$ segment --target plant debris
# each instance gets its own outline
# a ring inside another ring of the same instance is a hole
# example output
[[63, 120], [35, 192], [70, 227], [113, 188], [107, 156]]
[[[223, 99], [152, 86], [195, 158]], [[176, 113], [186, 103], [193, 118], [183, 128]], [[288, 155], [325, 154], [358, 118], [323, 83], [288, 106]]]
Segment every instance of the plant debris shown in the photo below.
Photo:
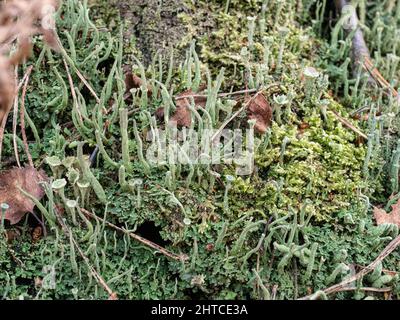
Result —
[[39, 183], [48, 180], [48, 178], [44, 171], [40, 170], [39, 171], [31, 167], [27, 167], [23, 168], [15, 168], [5, 171], [0, 174], [0, 203], [7, 203], [10, 208], [6, 210], [5, 219], [10, 221], [11, 224], [16, 224], [24, 217], [26, 213], [32, 213], [35, 206], [33, 202], [19, 191], [18, 187], [19, 187], [39, 200], [44, 196], [44, 191]]
[[271, 124], [272, 118], [272, 109], [267, 99], [264, 94], [260, 93], [254, 97], [250, 98], [251, 100], [248, 107], [248, 118], [251, 120], [256, 120], [255, 128], [256, 132], [263, 134], [267, 131]]
[[[54, 32], [54, 23], [51, 15], [58, 5], [56, 0], [12, 0], [1, 3], [0, 10], [0, 125], [3, 121], [3, 119], [11, 107], [12, 102], [16, 89], [16, 85], [13, 73], [13, 67], [24, 61], [30, 55], [32, 46], [30, 38], [37, 34], [42, 34], [46, 42], [55, 49], [57, 47]], [[10, 55], [13, 43], [17, 43], [17, 50]]]
[[400, 200], [399, 200], [394, 204], [392, 205], [392, 209], [390, 213], [387, 213], [384, 209], [376, 207], [374, 207], [373, 212], [374, 217], [376, 221], [377, 225], [380, 225], [389, 223], [394, 224], [400, 227]]
[[[203, 96], [198, 95], [191, 90], [188, 90], [178, 94], [175, 98], [176, 109], [169, 122], [174, 124], [178, 127], [190, 127], [192, 120], [191, 112], [188, 106], [190, 102], [190, 98], [192, 98], [194, 102], [195, 109], [202, 108], [206, 107], [207, 98]], [[156, 110], [155, 114], [158, 119], [164, 119], [164, 107], [161, 107]]]

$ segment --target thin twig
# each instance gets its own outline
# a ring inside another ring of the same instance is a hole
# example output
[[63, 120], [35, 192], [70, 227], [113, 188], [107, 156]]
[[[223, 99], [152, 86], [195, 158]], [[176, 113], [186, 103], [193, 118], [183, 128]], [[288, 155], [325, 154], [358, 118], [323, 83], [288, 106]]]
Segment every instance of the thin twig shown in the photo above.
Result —
[[[398, 274], [398, 272], [391, 270], [386, 269], [382, 269], [382, 273], [391, 275], [393, 276]], [[361, 269], [365, 269], [369, 267], [360, 266], [362, 265], [355, 264], [355, 266]]]
[[396, 98], [399, 103], [400, 101], [400, 96], [397, 91], [390, 84], [381, 74], [377, 68], [374, 65], [369, 57], [365, 57], [363, 65], [364, 69], [367, 70], [371, 77], [379, 85], [384, 89], [385, 89], [387, 94], [390, 94]]
[[250, 104], [263, 90], [260, 90], [248, 101], [238, 110], [228, 119], [224, 122], [214, 135], [212, 136], [211, 140], [213, 143], [215, 139], [218, 138], [218, 137], [226, 126], [234, 119], [245, 110], [247, 109], [247, 108]]
[[96, 270], [91, 264], [89, 259], [85, 254], [81, 248], [79, 246], [76, 240], [75, 240], [71, 231], [57, 211], [56, 209], [55, 211], [57, 219], [62, 227], [67, 236], [69, 236], [71, 240], [86, 264], [89, 270], [92, 275], [97, 281], [105, 290], [109, 295], [109, 299], [112, 300], [117, 300], [117, 294], [111, 289], [103, 278]]
[[47, 230], [45, 224], [43, 220], [43, 216], [42, 214], [42, 219], [38, 219], [40, 218], [32, 211], [31, 213], [33, 216], [41, 226], [43, 231], [43, 236], [46, 237], [47, 237]]
[[[13, 144], [16, 161], [19, 168], [21, 167], [18, 150], [17, 139], [17, 132], [18, 112], [18, 102], [19, 96], [18, 98], [18, 93], [16, 93], [14, 98], [13, 115]], [[16, 65], [15, 68], [15, 78], [18, 83], [18, 65]]]
[[[1, 161], [2, 150], [3, 140], [4, 136], [5, 128], [10, 110], [9, 110], [5, 112], [4, 116], [0, 125], [0, 159]], [[27, 71], [19, 84], [16, 90], [15, 95], [17, 96], [28, 75]]]
[[[274, 83], [264, 88], [259, 89], [253, 97], [252, 97], [238, 110], [228, 119], [226, 120], [212, 137], [210, 142], [214, 142], [216, 138], [220, 135], [223, 129], [234, 119], [245, 110], [246, 110], [254, 99], [260, 94], [265, 91], [269, 90], [270, 88], [279, 86], [279, 84], [278, 83]], [[241, 94], [251, 92], [256, 92], [251, 89], [248, 90], [244, 90], [240, 92]]]
[[[378, 264], [382, 261], [400, 245], [400, 236], [398, 236], [393, 240], [392, 240], [378, 256], [372, 263], [355, 275], [346, 279], [338, 284], [332, 286], [326, 289], [322, 290], [326, 295], [342, 291], [346, 288], [349, 288], [348, 285], [353, 282], [363, 277], [370, 272], [375, 269]], [[312, 295], [309, 295], [299, 299], [300, 300], [309, 300]]]
[[360, 290], [358, 291], [376, 292], [380, 292], [384, 293], [385, 292], [389, 292], [393, 290], [391, 287], [378, 288], [364, 287], [356, 288], [358, 287], [346, 287], [339, 289], [335, 292], [355, 291]]
[[27, 88], [28, 85], [31, 72], [32, 72], [33, 66], [31, 66], [27, 69], [25, 82], [22, 91], [21, 101], [20, 114], [20, 122], [21, 132], [25, 149], [26, 154], [28, 158], [29, 165], [30, 167], [34, 167], [32, 157], [29, 151], [29, 147], [25, 128], [25, 100]]
[[72, 77], [67, 63], [65, 59], [63, 57], [63, 62], [67, 73], [67, 77], [69, 82], [70, 89], [74, 104], [75, 104], [77, 109], [78, 115], [81, 121], [82, 121], [82, 116], [79, 103], [78, 102], [76, 94]]
[[[96, 100], [97, 103], [100, 103], [100, 99], [92, 87], [79, 70], [74, 64], [75, 63], [71, 63], [71, 66], [77, 75], [87, 88]], [[64, 57], [63, 56], [64, 63], [66, 63], [65, 58], [66, 57], [69, 59], [67, 60], [71, 60], [62, 44], [62, 43], [57, 34], [56, 35], [56, 40], [58, 45], [61, 50], [61, 52]]]
[[[248, 89], [246, 90], [242, 90], [233, 92], [225, 93], [221, 93], [216, 96], [220, 97], [225, 97], [239, 95], [250, 93], [256, 93], [257, 91], [257, 89]], [[187, 94], [189, 95], [177, 96], [176, 95], [175, 100], [181, 100], [187, 98], [208, 98], [208, 95], [196, 94]]]
[[368, 140], [368, 137], [360, 130], [353, 125], [346, 119], [342, 117], [335, 111], [331, 109], [329, 109], [334, 115], [338, 121], [339, 121], [345, 126], [353, 131], [366, 140]]
[[99, 220], [99, 221], [104, 223], [110, 227], [121, 232], [142, 243], [149, 247], [150, 247], [158, 251], [164, 255], [175, 260], [182, 261], [188, 260], [188, 256], [183, 254], [179, 255], [176, 254], [171, 252], [157, 244], [125, 229], [117, 226], [97, 216], [89, 211], [85, 209], [81, 209], [81, 211], [90, 217]]
[[7, 110], [4, 115], [0, 128], [0, 159], [1, 161], [2, 150], [3, 140], [4, 136], [5, 128], [7, 122], [8, 116], [10, 111], [8, 110]]

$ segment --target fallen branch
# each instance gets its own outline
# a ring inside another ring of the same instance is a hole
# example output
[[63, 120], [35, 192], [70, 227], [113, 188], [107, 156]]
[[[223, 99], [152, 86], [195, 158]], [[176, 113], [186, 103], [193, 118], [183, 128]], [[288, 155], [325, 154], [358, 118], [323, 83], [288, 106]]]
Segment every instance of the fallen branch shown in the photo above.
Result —
[[[363, 277], [375, 269], [377, 265], [381, 262], [400, 245], [400, 236], [398, 236], [393, 240], [391, 241], [372, 263], [355, 275], [348, 278], [338, 284], [332, 286], [326, 289], [320, 291], [327, 295], [342, 291], [347, 291], [343, 289], [349, 289], [348, 285], [353, 282]], [[309, 300], [313, 295], [309, 295], [299, 299], [300, 300]]]
[[123, 228], [121, 228], [99, 217], [87, 210], [82, 208], [81, 211], [89, 217], [99, 220], [99, 221], [104, 223], [110, 227], [121, 232], [142, 243], [147, 246], [152, 248], [158, 251], [162, 254], [172, 259], [179, 261], [183, 261], [188, 260], [188, 256], [184, 254], [178, 255], [169, 251], [168, 250], [153, 242], [142, 237], [127, 230]]

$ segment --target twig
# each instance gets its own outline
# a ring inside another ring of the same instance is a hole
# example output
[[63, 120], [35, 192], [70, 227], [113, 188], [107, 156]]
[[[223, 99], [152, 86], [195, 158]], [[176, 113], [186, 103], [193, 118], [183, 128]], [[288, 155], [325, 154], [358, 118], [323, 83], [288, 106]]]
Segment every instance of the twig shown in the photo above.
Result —
[[[369, 82], [374, 82], [390, 92], [396, 98], [400, 104], [400, 96], [398, 93], [388, 82], [381, 74], [371, 61], [370, 53], [363, 35], [363, 33], [359, 26], [359, 20], [357, 15], [356, 10], [353, 10], [348, 21], [348, 26], [346, 29], [347, 36], [354, 31], [354, 34], [352, 40], [352, 49], [353, 71], [354, 76], [357, 76], [358, 70], [358, 66], [362, 65], [365, 70], [369, 73]], [[335, 6], [340, 13], [348, 4], [348, 0], [335, 0]]]
[[359, 288], [355, 287], [345, 287], [340, 289], [339, 288], [336, 292], [354, 291], [361, 290], [359, 291], [376, 292], [388, 292], [392, 291], [392, 288], [390, 287], [380, 288], [362, 287]]
[[365, 57], [363, 65], [364, 69], [367, 70], [370, 75], [375, 81], [378, 85], [379, 85], [384, 89], [385, 89], [392, 95], [397, 98], [397, 101], [400, 102], [400, 96], [397, 91], [390, 84], [381, 74], [377, 68], [376, 68], [372, 62], [369, 57]]
[[65, 59], [63, 57], [63, 62], [66, 70], [70, 88], [73, 101], [76, 106], [78, 114], [80, 118], [80, 120], [82, 120], [82, 116], [79, 103], [78, 102], [76, 94], [72, 77], [67, 63]]
[[94, 90], [82, 74], [79, 70], [74, 64], [71, 59], [68, 55], [64, 47], [63, 46], [61, 41], [57, 34], [56, 35], [56, 40], [59, 47], [63, 56], [64, 64], [66, 64], [65, 58], [72, 61], [71, 66], [77, 75], [87, 88], [96, 100], [97, 103], [100, 103], [100, 98], [99, 98]]
[[28, 85], [31, 72], [32, 72], [33, 66], [31, 66], [27, 69], [25, 82], [22, 91], [21, 101], [20, 114], [20, 122], [21, 132], [25, 149], [26, 154], [28, 158], [29, 165], [30, 167], [34, 167], [32, 157], [29, 151], [29, 147], [26, 134], [25, 125], [25, 114], [24, 116], [25, 110], [25, 101], [27, 86]]
[[[386, 269], [382, 269], [382, 273], [391, 275], [393, 276], [398, 274], [398, 272]], [[361, 269], [365, 269], [369, 267], [365, 267], [360, 265], [355, 264], [355, 266]]]
[[[353, 33], [352, 44], [352, 51], [353, 69], [353, 73], [356, 77], [358, 70], [358, 66], [364, 62], [365, 58], [369, 58], [370, 54], [363, 35], [362, 31], [359, 26], [359, 21], [356, 10], [352, 10], [351, 14], [347, 23], [347, 28], [344, 29], [347, 35]], [[344, 8], [348, 6], [348, 0], [335, 0], [335, 6], [340, 13]]]
[[104, 223], [110, 227], [121, 232], [142, 243], [149, 247], [150, 247], [158, 251], [166, 256], [175, 260], [182, 261], [188, 260], [188, 256], [183, 254], [179, 255], [176, 254], [171, 252], [157, 244], [140, 236], [129, 231], [123, 228], [121, 228], [97, 216], [89, 211], [85, 209], [81, 209], [81, 211], [90, 217], [99, 220], [99, 221]]
[[89, 270], [92, 275], [97, 281], [105, 290], [109, 295], [109, 300], [117, 300], [117, 294], [111, 289], [103, 278], [96, 270], [91, 264], [89, 259], [82, 250], [74, 238], [72, 233], [62, 218], [57, 211], [56, 209], [55, 212], [58, 221], [64, 230], [64, 231], [68, 237], [69, 236], [82, 258], [86, 264]]
[[[14, 98], [13, 115], [13, 143], [15, 156], [17, 164], [19, 168], [21, 167], [18, 150], [17, 139], [17, 132], [18, 112], [18, 102], [19, 96], [18, 98], [18, 93], [16, 93]], [[18, 83], [18, 65], [16, 65], [15, 68], [15, 78]]]
[[[346, 279], [338, 284], [332, 286], [326, 289], [322, 290], [326, 295], [342, 291], [346, 288], [350, 288], [347, 285], [363, 277], [370, 272], [375, 269], [378, 264], [382, 261], [400, 245], [400, 236], [398, 236], [393, 240], [391, 241], [372, 263], [355, 275]], [[299, 299], [300, 300], [309, 300], [312, 295], [309, 295]]]
[[42, 219], [38, 219], [40, 218], [32, 211], [31, 213], [33, 216], [41, 226], [43, 230], [43, 236], [46, 237], [47, 237], [47, 230], [45, 224], [43, 220], [43, 216], [42, 214]]
[[[257, 89], [249, 89], [245, 90], [242, 90], [234, 92], [226, 93], [221, 93], [216, 96], [220, 97], [225, 97], [229, 96], [240, 95], [250, 93], [256, 93], [257, 91]], [[175, 100], [181, 100], [187, 98], [207, 98], [208, 96], [209, 95], [195, 94], [188, 94], [190, 95], [177, 96], [176, 95]]]
[[7, 121], [7, 119], [9, 114], [9, 110], [7, 110], [4, 115], [0, 128], [0, 161], [1, 159], [2, 149], [4, 134], [5, 128]]
[[[1, 161], [2, 150], [3, 140], [4, 136], [5, 128], [10, 110], [7, 110], [4, 115], [4, 116], [0, 125], [0, 159]], [[18, 95], [19, 91], [24, 83], [28, 75], [26, 72], [23, 78], [19, 84], [16, 91], [15, 95]]]
[[353, 131], [366, 140], [368, 140], [368, 137], [360, 130], [353, 125], [346, 119], [342, 117], [335, 111], [331, 109], [329, 109], [334, 115], [338, 121], [339, 121], [345, 126]]
[[218, 137], [226, 126], [234, 119], [245, 110], [256, 97], [261, 93], [262, 93], [263, 89], [259, 91], [248, 101], [238, 110], [228, 119], [224, 122], [214, 135], [212, 136], [211, 141], [212, 143]]

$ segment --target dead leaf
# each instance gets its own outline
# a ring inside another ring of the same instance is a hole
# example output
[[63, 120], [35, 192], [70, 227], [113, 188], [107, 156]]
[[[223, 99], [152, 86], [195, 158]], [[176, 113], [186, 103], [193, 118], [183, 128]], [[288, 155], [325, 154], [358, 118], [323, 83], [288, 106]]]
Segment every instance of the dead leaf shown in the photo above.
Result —
[[[188, 90], [181, 93], [175, 97], [176, 110], [170, 120], [171, 123], [175, 123], [179, 127], [190, 127], [192, 119], [191, 118], [191, 113], [188, 107], [188, 103], [190, 103], [190, 97], [192, 97], [194, 101], [196, 110], [198, 107], [204, 108], [208, 99], [205, 96], [196, 94], [192, 90]], [[164, 119], [164, 107], [161, 107], [156, 110], [155, 114], [158, 119]]]
[[34, 168], [30, 167], [24, 168], [14, 168], [6, 171], [0, 174], [0, 203], [6, 203], [10, 206], [5, 215], [5, 219], [9, 220], [11, 224], [16, 224], [23, 218], [26, 213], [33, 211], [35, 205], [32, 201], [20, 192], [19, 187], [34, 196], [39, 200], [44, 196], [44, 190], [39, 184], [39, 182], [48, 180], [48, 178], [43, 170], [38, 171]]
[[384, 209], [380, 208], [374, 207], [373, 212], [377, 225], [385, 224], [386, 223], [390, 223], [398, 225], [400, 228], [400, 199], [398, 202], [393, 205], [392, 206], [392, 210], [388, 215]]
[[269, 127], [271, 123], [272, 117], [272, 109], [266, 97], [262, 94], [258, 94], [250, 99], [252, 99], [248, 107], [248, 118], [251, 120], [256, 120], [255, 128], [256, 132], [260, 133], [262, 134], [266, 132]]
[[42, 237], [43, 236], [43, 232], [41, 226], [36, 226], [38, 227], [35, 227], [32, 233], [32, 242], [35, 243], [39, 241]]
[[[136, 75], [131, 72], [133, 71], [128, 70], [128, 67], [126, 67], [127, 71], [125, 73], [125, 83], [126, 91], [124, 96], [125, 100], [130, 100], [132, 99], [130, 91], [132, 89], [138, 89], [142, 87], [143, 83], [142, 79]], [[149, 98], [152, 94], [152, 89], [150, 85], [148, 85], [147, 88], [147, 95]]]

